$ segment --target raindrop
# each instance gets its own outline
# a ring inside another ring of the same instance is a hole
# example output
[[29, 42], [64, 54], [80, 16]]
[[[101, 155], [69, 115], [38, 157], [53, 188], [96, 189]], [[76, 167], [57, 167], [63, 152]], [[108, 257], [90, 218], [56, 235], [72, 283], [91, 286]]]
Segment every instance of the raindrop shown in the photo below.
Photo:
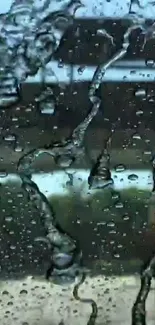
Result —
[[14, 148], [14, 151], [18, 153], [23, 151], [23, 147], [19, 146], [21, 145], [16, 144]]
[[82, 75], [83, 71], [84, 73], [85, 67], [86, 66], [80, 66], [77, 71], [78, 71], [78, 74], [81, 75]]
[[6, 291], [5, 289], [2, 293], [2, 295], [7, 295], [8, 297], [9, 293], [7, 290]]
[[115, 259], [116, 258], [120, 258], [120, 256], [117, 252], [117, 254], [114, 254]]
[[58, 68], [63, 68], [64, 64], [62, 60], [63, 59], [59, 59], [58, 64]]
[[7, 222], [11, 222], [13, 219], [13, 217], [11, 216], [7, 216], [3, 219]]
[[[53, 157], [56, 164], [61, 167], [65, 166], [65, 168], [69, 167], [74, 161], [84, 155], [85, 149], [84, 145], [83, 144], [85, 133], [94, 116], [97, 114], [99, 107], [97, 102], [97, 104], [95, 103], [91, 110], [84, 120], [75, 128], [71, 136], [65, 140], [59, 143], [54, 143], [49, 145], [45, 145], [45, 147], [40, 149], [33, 150], [29, 153], [23, 156], [19, 161], [18, 167], [18, 171], [21, 170], [27, 170], [29, 174], [30, 173], [31, 167], [31, 165], [35, 159], [39, 157], [42, 153], [46, 153]], [[57, 125], [56, 127], [54, 126], [53, 128], [57, 128]]]
[[69, 255], [65, 253], [57, 253], [59, 254], [54, 254], [53, 257], [53, 263], [58, 267], [62, 267], [68, 265], [72, 260], [72, 255]]
[[13, 306], [13, 302], [11, 301], [10, 301], [6, 304], [9, 306]]
[[111, 172], [109, 168], [110, 157], [108, 153], [108, 150], [104, 148], [97, 158], [96, 162], [92, 168], [89, 175], [88, 180], [89, 188], [92, 189], [99, 189], [104, 188], [110, 185], [110, 186], [113, 185], [113, 180], [111, 177]]
[[137, 112], [136, 110], [136, 115], [138, 116], [143, 115], [143, 111], [142, 110], [138, 110]]
[[114, 205], [116, 206], [114, 207], [119, 209], [124, 207], [124, 206], [122, 202], [118, 202]]
[[23, 296], [24, 296], [28, 294], [28, 291], [24, 289], [22, 289], [19, 294]]
[[138, 180], [138, 175], [134, 174], [130, 174], [128, 177], [128, 178], [130, 181], [134, 181]]
[[13, 250], [17, 249], [16, 248], [16, 246], [14, 245], [10, 245], [10, 249]]
[[148, 59], [145, 61], [147, 66], [149, 67], [153, 67], [155, 63], [155, 61], [152, 59]]
[[125, 215], [121, 218], [125, 221], [131, 220], [130, 219], [130, 218], [127, 214]]
[[0, 170], [0, 178], [4, 178], [8, 176], [8, 173], [6, 171]]
[[39, 108], [42, 114], [48, 114], [53, 115], [55, 111], [55, 101], [53, 100], [46, 100], [45, 102], [45, 100], [39, 103]]
[[141, 98], [146, 97], [146, 90], [144, 89], [137, 89], [135, 92], [135, 96], [138, 97], [143, 97]]
[[10, 106], [17, 102], [18, 101], [18, 97], [15, 93], [15, 95], [5, 96], [6, 95], [1, 96], [0, 94], [0, 107], [5, 107]]
[[5, 141], [10, 141], [11, 142], [16, 140], [16, 135], [12, 134], [8, 134], [10, 135], [6, 135], [4, 138]]
[[108, 224], [107, 222], [107, 227], [115, 227], [115, 223], [113, 222], [109, 222]]
[[119, 193], [115, 192], [112, 192], [112, 199], [114, 200], [118, 200], [120, 196]]
[[41, 193], [37, 185], [30, 179], [32, 178], [25, 175], [24, 173], [22, 177], [21, 175], [23, 189], [26, 191], [31, 202], [33, 202], [36, 208], [40, 210], [42, 222], [46, 233], [46, 237], [39, 237], [34, 240], [39, 242], [46, 242], [50, 250], [52, 246], [52, 250], [51, 263], [52, 267], [47, 271], [47, 278], [53, 277], [52, 278], [53, 281], [59, 280], [59, 282], [63, 281], [64, 283], [68, 278], [71, 282], [75, 280], [76, 273], [79, 269], [79, 264], [81, 260], [81, 251], [77, 251], [76, 242], [65, 233], [58, 229], [55, 222], [55, 217], [54, 212], [46, 197]]
[[133, 134], [132, 138], [137, 140], [141, 140], [141, 136], [137, 133], [136, 133], [134, 134]]
[[122, 172], [126, 170], [126, 166], [122, 164], [119, 164], [115, 166], [115, 171], [118, 172]]
[[39, 96], [35, 98], [35, 100], [38, 104], [39, 109], [42, 114], [48, 114], [53, 115], [54, 111], [55, 113], [55, 108], [56, 102], [54, 97], [52, 88], [48, 87], [46, 87]]
[[74, 155], [72, 158], [72, 156], [68, 154], [63, 154], [65, 155], [60, 156], [62, 155], [58, 155], [55, 159], [56, 164], [62, 168], [66, 168], [71, 165], [74, 161], [75, 160]]
[[149, 156], [150, 155], [151, 157], [152, 152], [147, 150], [145, 152], [144, 150], [144, 155], [148, 155]]

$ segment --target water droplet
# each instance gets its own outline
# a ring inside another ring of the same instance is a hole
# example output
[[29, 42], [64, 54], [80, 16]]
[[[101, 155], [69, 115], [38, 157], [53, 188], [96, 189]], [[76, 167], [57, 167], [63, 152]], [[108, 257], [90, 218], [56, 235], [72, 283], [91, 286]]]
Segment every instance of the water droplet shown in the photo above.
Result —
[[14, 245], [10, 245], [10, 249], [13, 250], [17, 249], [16, 248], [16, 246]]
[[155, 61], [152, 59], [147, 59], [145, 62], [148, 67], [153, 67], [155, 63]]
[[107, 227], [115, 227], [115, 223], [113, 222], [109, 222], [108, 224], [107, 222]]
[[138, 116], [143, 115], [143, 111], [142, 110], [138, 110], [137, 112], [136, 110], [136, 115]]
[[147, 150], [145, 152], [144, 150], [144, 155], [146, 155], [151, 156], [152, 152]]
[[2, 295], [7, 295], [8, 297], [9, 293], [7, 290], [6, 291], [5, 289], [2, 293]]
[[122, 202], [118, 202], [114, 205], [116, 206], [114, 207], [119, 209], [124, 207], [124, 206]]
[[19, 294], [23, 296], [24, 296], [28, 294], [28, 291], [24, 289], [22, 289]]
[[71, 262], [72, 258], [72, 255], [71, 255], [64, 253], [57, 253], [59, 254], [54, 254], [53, 257], [53, 261], [56, 266], [63, 267], [67, 265]]
[[82, 75], [83, 71], [84, 73], [85, 67], [85, 66], [82, 67], [81, 65], [78, 69], [78, 74], [81, 75]]
[[127, 214], [122, 217], [122, 218], [124, 221], [128, 221], [130, 218]]
[[0, 178], [4, 178], [8, 176], [8, 173], [6, 171], [0, 170]]
[[133, 134], [132, 138], [137, 140], [141, 140], [141, 136], [137, 133], [136, 133], [134, 134]]
[[130, 174], [128, 177], [128, 178], [130, 181], [134, 181], [138, 180], [138, 175], [134, 174]]
[[58, 68], [63, 68], [64, 64], [62, 59], [59, 59], [58, 64]]
[[138, 97], [143, 97], [141, 98], [146, 97], [146, 90], [144, 89], [137, 89], [135, 92], [135, 96]]
[[13, 134], [9, 134], [5, 136], [4, 139], [6, 141], [11, 141], [11, 142], [16, 140], [16, 135]]
[[119, 164], [115, 166], [115, 171], [118, 172], [122, 172], [126, 170], [126, 166], [122, 164]]
[[115, 192], [113, 192], [112, 195], [112, 199], [114, 200], [118, 200], [120, 196], [119, 193]]
[[55, 111], [55, 104], [54, 100], [48, 100], [40, 102], [39, 107], [40, 110], [42, 114], [48, 114], [53, 115]]
[[16, 144], [14, 148], [14, 151], [18, 153], [23, 151], [23, 147], [21, 147], [21, 146]]
[[11, 222], [13, 219], [13, 217], [11, 216], [7, 216], [3, 219], [7, 222]]

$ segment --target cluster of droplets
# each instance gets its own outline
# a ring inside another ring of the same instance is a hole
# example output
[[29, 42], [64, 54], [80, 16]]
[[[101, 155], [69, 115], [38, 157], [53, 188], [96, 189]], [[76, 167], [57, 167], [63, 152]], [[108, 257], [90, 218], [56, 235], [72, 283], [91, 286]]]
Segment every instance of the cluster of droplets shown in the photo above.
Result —
[[[50, 4], [49, 0], [45, 1], [43, 8], [37, 9], [32, 1], [22, 3], [17, 0], [12, 5], [8, 14], [5, 18], [2, 30], [2, 36], [6, 42], [6, 46], [11, 52], [10, 59], [16, 58], [15, 62], [9, 62], [12, 69], [12, 73], [15, 77], [19, 85], [28, 75], [37, 73], [38, 69], [48, 63], [59, 44], [60, 39], [56, 39], [54, 31], [57, 30], [59, 23], [64, 21], [62, 33], [72, 22], [74, 12], [75, 14], [76, 8], [82, 3], [73, 1], [63, 11], [55, 12], [45, 17], [44, 16], [44, 12]], [[39, 155], [44, 150], [39, 150], [29, 154], [25, 163], [24, 157], [20, 160], [17, 169], [22, 181], [22, 187], [26, 192], [30, 201], [32, 201], [40, 213], [43, 226], [45, 230], [45, 238], [37, 238], [38, 241], [42, 240], [46, 242], [51, 251], [51, 259], [49, 268], [46, 273], [47, 278], [53, 277], [53, 279], [64, 282], [65, 281], [74, 280], [79, 273], [79, 271], [81, 260], [81, 251], [77, 248], [77, 243], [58, 226], [52, 209], [45, 196], [40, 191], [37, 185], [32, 181], [31, 177], [32, 173], [30, 169], [30, 162]], [[67, 146], [66, 156], [72, 149], [72, 144]], [[47, 91], [44, 95], [44, 99], [50, 95]], [[50, 150], [47, 149], [48, 152], [53, 155]], [[40, 97], [39, 101], [43, 99]]]
[[75, 1], [71, 1], [68, 5], [64, 7], [64, 10], [58, 11], [48, 14], [46, 12], [49, 7], [51, 2], [50, 0], [46, 0], [41, 8], [36, 8], [34, 0], [24, 1], [26, 0], [21, 1], [15, 0], [12, 5], [7, 15], [2, 16], [0, 22], [0, 30], [1, 34], [0, 39], [1, 44], [0, 51], [0, 59], [1, 63], [0, 70], [0, 82], [1, 86], [0, 101], [1, 106], [9, 106], [19, 100], [19, 91], [20, 83], [24, 81], [29, 75], [35, 75], [40, 68], [44, 68], [47, 63], [51, 60], [52, 56], [58, 47], [61, 39], [65, 31], [73, 22], [74, 15], [76, 11], [81, 5], [80, 0]]
[[[110, 58], [104, 63], [99, 64], [94, 73], [91, 83], [88, 95], [90, 100], [93, 103], [91, 104], [100, 106], [100, 98], [96, 95], [96, 91], [98, 90], [100, 86], [103, 81], [107, 69], [111, 66], [117, 61], [124, 58], [127, 53], [128, 49], [130, 45], [130, 37], [131, 33], [135, 30], [140, 29], [144, 35], [143, 49], [147, 40], [154, 37], [155, 30], [155, 26], [154, 22], [151, 26], [148, 26], [144, 19], [134, 16], [131, 20], [131, 24], [127, 30], [124, 35], [121, 49], [117, 52]], [[96, 164], [92, 168], [88, 181], [90, 188], [103, 188], [113, 184], [113, 180], [111, 179], [111, 175], [109, 165], [110, 160], [109, 149], [109, 143], [111, 142], [112, 134], [113, 134], [118, 123], [115, 123], [114, 128], [112, 128], [110, 135], [107, 140], [103, 149], [97, 158]], [[105, 36], [110, 39], [113, 46], [114, 44], [113, 39], [105, 30], [104, 33]]]
[[[81, 270], [81, 252], [75, 241], [58, 226], [51, 206], [46, 198], [40, 191], [38, 187], [32, 180], [32, 175], [33, 171], [32, 164], [41, 154], [45, 153], [51, 155], [58, 166], [66, 169], [85, 154], [84, 139], [87, 128], [97, 113], [101, 104], [101, 100], [96, 93], [102, 82], [107, 69], [118, 60], [124, 58], [128, 50], [130, 43], [129, 39], [132, 32], [138, 28], [145, 34], [144, 46], [148, 38], [154, 37], [154, 24], [148, 27], [144, 20], [134, 17], [124, 36], [122, 48], [117, 52], [105, 63], [98, 66], [95, 72], [89, 88], [88, 95], [90, 102], [92, 106], [88, 115], [75, 129], [69, 138], [59, 143], [51, 143], [41, 148], [35, 149], [23, 156], [19, 161], [17, 169], [22, 181], [22, 185], [28, 196], [29, 200], [33, 202], [41, 216], [42, 223], [46, 233], [44, 238], [37, 238], [36, 241], [45, 241], [51, 251], [51, 259], [49, 268], [47, 271], [47, 278], [51, 277], [60, 283], [69, 280], [74, 280]], [[1, 85], [0, 94], [0, 106], [9, 106], [18, 100], [20, 83], [24, 81], [29, 75], [35, 75], [40, 67], [44, 68], [47, 63], [51, 60], [53, 54], [59, 46], [61, 38], [65, 30], [73, 23], [73, 19], [76, 9], [81, 5], [80, 1], [73, 1], [61, 11], [57, 11], [46, 16], [43, 14], [50, 4], [50, 0], [46, 0], [42, 8], [36, 9], [33, 0], [19, 2], [21, 1], [15, 0], [8, 13], [0, 23], [1, 33], [1, 38], [0, 59], [1, 63], [0, 72], [0, 81]], [[110, 162], [109, 148], [113, 131], [113, 129], [104, 147], [90, 173], [88, 181], [90, 188], [102, 188], [113, 184], [109, 167]], [[145, 324], [145, 303], [151, 284], [151, 280], [154, 275], [154, 256], [142, 273], [141, 282], [141, 289], [133, 308], [133, 325], [140, 325]], [[94, 323], [97, 313], [95, 302], [91, 301], [93, 312], [89, 325]], [[46, 91], [43, 98], [38, 98], [39, 102], [49, 99], [51, 95]], [[101, 32], [109, 39], [114, 46], [113, 38], [105, 31]], [[79, 299], [76, 291], [78, 287], [74, 289], [74, 298]]]
[[45, 230], [45, 237], [39, 237], [34, 240], [38, 241], [42, 241], [46, 242], [51, 252], [51, 259], [49, 268], [46, 275], [47, 279], [52, 278], [52, 279], [61, 283], [70, 281], [74, 281], [76, 276], [79, 274], [79, 270], [81, 261], [81, 251], [78, 249], [77, 244], [72, 238], [61, 230], [58, 226], [51, 206], [46, 198], [40, 191], [37, 185], [32, 181], [31, 177], [24, 174], [22, 175], [20, 174], [23, 189], [27, 192], [28, 198], [35, 206], [37, 208], [40, 215], [41, 221]]
[[[76, 277], [80, 278], [80, 280], [74, 288], [73, 293], [74, 298], [82, 302], [91, 304], [92, 308], [92, 312], [88, 321], [88, 325], [92, 325], [95, 324], [98, 309], [95, 301], [91, 299], [80, 299], [78, 295], [78, 287], [84, 282], [86, 270], [85, 271], [82, 265], [82, 253], [76, 242], [67, 234], [63, 232], [63, 231], [57, 223], [54, 212], [46, 197], [40, 191], [37, 185], [32, 180], [32, 172], [33, 174], [32, 164], [41, 154], [46, 153], [53, 157], [54, 160], [57, 165], [65, 169], [69, 167], [83, 155], [85, 151], [85, 148], [83, 144], [85, 133], [94, 116], [97, 114], [99, 106], [98, 105], [94, 105], [89, 114], [75, 129], [69, 139], [64, 140], [64, 142], [52, 144], [43, 148], [35, 149], [21, 157], [17, 166], [17, 171], [21, 178], [23, 188], [26, 192], [30, 201], [32, 201], [35, 206], [39, 211], [42, 223], [46, 233], [45, 237], [39, 237], [34, 240], [38, 241], [45, 242], [51, 252], [51, 259], [49, 267], [46, 273], [46, 278], [60, 284], [71, 282], [74, 282]], [[46, 96], [51, 94], [47, 91], [38, 100], [42, 100], [46, 98]]]
[[[45, 153], [51, 155], [54, 159], [55, 163], [64, 168], [69, 167], [79, 156], [83, 155], [84, 151], [83, 143], [85, 132], [88, 126], [97, 113], [99, 106], [99, 102], [93, 106], [88, 115], [84, 120], [73, 132], [70, 138], [61, 143], [57, 143], [51, 144], [40, 149], [34, 150], [24, 156], [20, 159], [17, 167], [17, 171], [22, 181], [22, 187], [27, 194], [29, 199], [35, 206], [38, 209], [45, 232], [45, 237], [39, 237], [34, 240], [46, 242], [51, 253], [51, 257], [49, 267], [46, 273], [46, 278], [60, 284], [74, 282], [76, 277], [81, 275], [79, 284], [83, 283], [84, 279], [84, 270], [81, 264], [82, 260], [82, 254], [77, 242], [61, 229], [56, 220], [53, 210], [46, 197], [40, 191], [38, 186], [32, 180], [32, 175], [33, 171], [31, 167], [32, 164], [40, 154]], [[27, 14], [25, 24], [21, 26], [21, 30], [19, 30], [21, 16], [18, 18], [19, 26], [18, 25], [16, 17], [11, 18], [11, 22], [15, 23], [15, 32], [12, 27], [12, 35], [8, 38], [10, 43], [6, 45], [12, 49], [11, 55], [16, 57], [15, 63], [11, 65], [12, 69], [12, 73], [16, 80], [18, 85], [22, 81], [29, 75], [36, 74], [39, 68], [44, 66], [50, 60], [53, 53], [59, 45], [60, 39], [55, 37], [54, 31], [63, 24], [63, 31], [72, 21], [72, 17], [77, 7], [82, 4], [79, 2], [73, 2], [62, 12], [57, 12], [50, 15], [42, 20], [33, 9], [29, 13], [29, 5], [24, 9]], [[89, 323], [93, 324], [97, 315], [97, 307], [93, 299], [82, 300], [92, 304], [92, 312]], [[49, 100], [51, 93], [47, 88], [37, 100], [39, 104]], [[3, 30], [3, 35], [7, 34], [8, 30], [7, 20]], [[9, 15], [9, 19], [16, 12], [15, 8], [11, 8]], [[75, 294], [76, 288], [73, 292], [75, 299], [81, 299]], [[20, 6], [16, 1], [15, 6]], [[50, 4], [47, 0], [46, 5]], [[26, 27], [31, 26], [30, 30]], [[11, 101], [6, 104], [11, 104]]]
[[85, 151], [84, 140], [86, 131], [89, 125], [97, 113], [99, 108], [99, 104], [95, 104], [90, 111], [83, 121], [75, 128], [70, 137], [61, 142], [52, 143], [48, 145], [46, 145], [42, 148], [35, 149], [27, 153], [19, 159], [18, 168], [18, 173], [24, 171], [24, 173], [31, 174], [33, 173], [32, 165], [37, 158], [41, 155], [46, 153], [52, 157], [56, 165], [60, 167], [65, 169], [72, 166], [73, 163], [78, 161], [85, 155]]
[[[104, 64], [101, 63], [97, 68], [92, 79], [88, 95], [89, 95], [89, 98], [93, 105], [97, 104], [99, 107], [100, 103], [100, 100], [98, 96], [96, 96], [96, 92], [100, 86], [102, 82], [107, 69], [118, 60], [123, 58], [127, 53], [130, 43], [129, 39], [132, 32], [137, 29], [140, 28], [144, 35], [144, 41], [143, 48], [145, 47], [146, 41], [154, 36], [154, 22], [151, 26], [147, 26], [145, 20], [134, 17], [131, 21], [131, 26], [127, 30], [124, 35], [122, 47], [118, 52]], [[132, 325], [146, 325], [146, 317], [145, 306], [147, 297], [150, 290], [151, 285], [151, 281], [154, 276], [155, 264], [155, 257], [153, 256], [148, 263], [144, 268], [141, 277], [141, 287], [136, 299], [136, 301], [132, 309]], [[108, 185], [112, 185], [113, 181], [111, 178], [111, 175], [109, 167], [109, 162], [110, 158], [108, 149], [112, 134], [115, 130], [113, 129], [105, 144], [105, 146], [100, 154], [97, 159], [96, 163], [93, 167], [91, 171], [89, 176], [88, 181], [90, 188], [102, 188]], [[113, 45], [113, 39], [112, 42]]]
[[[75, 129], [69, 138], [59, 143], [54, 143], [47, 145], [43, 148], [36, 149], [23, 156], [20, 160], [18, 166], [18, 172], [22, 175], [23, 185], [29, 196], [29, 199], [34, 201], [36, 205], [41, 211], [43, 223], [47, 233], [46, 238], [47, 243], [52, 249], [52, 258], [51, 265], [48, 271], [48, 276], [52, 274], [59, 277], [59, 279], [67, 276], [68, 272], [74, 277], [78, 266], [79, 268], [80, 255], [74, 254], [76, 249], [75, 244], [68, 235], [64, 234], [57, 229], [53, 213], [47, 201], [38, 188], [31, 180], [31, 175], [33, 171], [32, 166], [33, 163], [41, 154], [46, 153], [53, 157], [54, 161], [58, 166], [67, 169], [85, 153], [84, 138], [86, 131], [90, 123], [98, 111], [102, 100], [95, 94], [102, 82], [107, 69], [118, 60], [123, 58], [127, 53], [130, 43], [129, 38], [132, 32], [138, 28], [140, 28], [145, 35], [144, 46], [148, 37], [153, 36], [154, 29], [154, 25], [148, 28], [144, 21], [132, 21], [131, 25], [125, 33], [122, 47], [116, 54], [105, 63], [98, 66], [91, 82], [88, 94], [92, 107], [88, 115]], [[88, 179], [89, 188], [102, 188], [113, 184], [110, 171], [110, 158], [109, 149], [113, 132], [115, 131], [116, 124], [110, 134], [101, 153], [97, 158], [95, 165], [91, 169]], [[150, 262], [149, 266], [143, 271], [141, 279], [141, 289], [138, 295], [132, 311], [132, 321], [133, 325], [141, 324], [145, 324], [145, 303], [151, 284], [151, 278], [153, 277], [154, 257]], [[92, 305], [92, 313], [89, 322], [90, 324], [94, 323], [97, 315], [97, 308], [95, 302], [89, 300]], [[74, 297], [79, 301], [78, 292], [77, 294], [78, 284], [74, 289]], [[111, 41], [113, 46], [113, 40], [109, 34], [105, 30], [105, 34]], [[76, 257], [73, 264], [73, 256]], [[37, 240], [46, 240], [41, 238]]]

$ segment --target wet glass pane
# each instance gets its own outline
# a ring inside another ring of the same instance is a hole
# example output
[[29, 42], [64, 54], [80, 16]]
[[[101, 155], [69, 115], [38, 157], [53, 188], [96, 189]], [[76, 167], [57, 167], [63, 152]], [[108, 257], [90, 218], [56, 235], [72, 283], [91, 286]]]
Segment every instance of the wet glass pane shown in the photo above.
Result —
[[153, 325], [155, 321], [154, 303], [155, 249], [155, 79], [155, 2], [150, 0], [99, 1], [77, 0], [9, 0], [0, 5], [0, 216], [0, 324], [5, 325], [69, 325], [73, 324], [100, 325], [114, 324]]

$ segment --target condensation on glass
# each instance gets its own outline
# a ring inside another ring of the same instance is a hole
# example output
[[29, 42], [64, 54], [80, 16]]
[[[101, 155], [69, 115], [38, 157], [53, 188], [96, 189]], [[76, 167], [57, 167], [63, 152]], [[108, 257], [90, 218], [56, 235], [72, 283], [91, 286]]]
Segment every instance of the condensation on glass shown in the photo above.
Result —
[[[154, 289], [152, 281], [155, 275], [155, 144], [154, 110], [155, 100], [155, 23], [152, 14], [155, 6], [152, 1], [125, 1], [121, 4], [116, 1], [105, 1], [89, 4], [85, 1], [14, 0], [6, 13], [0, 15], [0, 148], [0, 202], [1, 206], [0, 267], [1, 280], [0, 287], [0, 324], [41, 325], [64, 325], [75, 324], [98, 325], [119, 323], [137, 325], [154, 324], [155, 319], [154, 304]], [[82, 11], [84, 16], [76, 15]], [[88, 6], [92, 6], [91, 15]]]

